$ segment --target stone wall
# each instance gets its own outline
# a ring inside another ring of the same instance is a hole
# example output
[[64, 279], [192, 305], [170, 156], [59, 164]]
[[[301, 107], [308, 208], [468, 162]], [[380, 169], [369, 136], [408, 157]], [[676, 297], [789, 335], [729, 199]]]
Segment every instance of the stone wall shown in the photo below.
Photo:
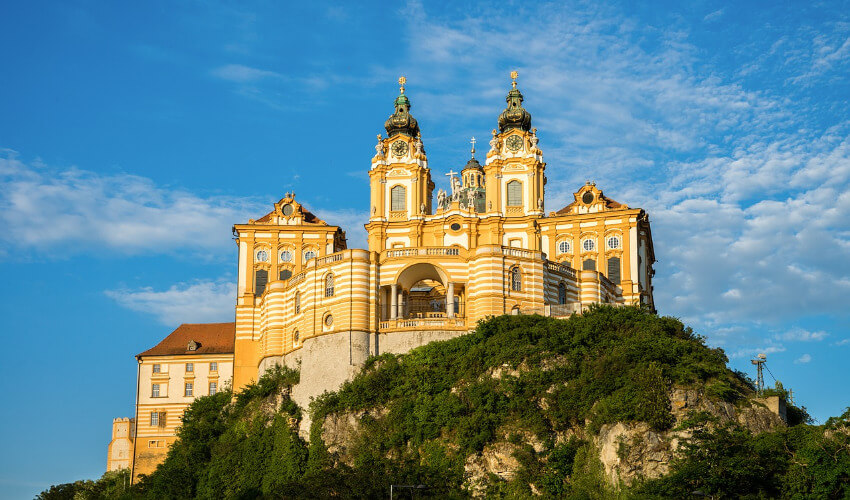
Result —
[[358, 373], [369, 356], [386, 353], [401, 354], [434, 341], [447, 340], [466, 333], [455, 331], [428, 331], [406, 331], [376, 334], [360, 331], [335, 333], [305, 339], [301, 347], [286, 355], [267, 357], [262, 360], [258, 368], [258, 378], [273, 366], [280, 365], [300, 370], [300, 382], [292, 388], [291, 398], [305, 411], [300, 430], [302, 437], [308, 437], [310, 423], [309, 406], [311, 401], [325, 392], [335, 391], [344, 383]]

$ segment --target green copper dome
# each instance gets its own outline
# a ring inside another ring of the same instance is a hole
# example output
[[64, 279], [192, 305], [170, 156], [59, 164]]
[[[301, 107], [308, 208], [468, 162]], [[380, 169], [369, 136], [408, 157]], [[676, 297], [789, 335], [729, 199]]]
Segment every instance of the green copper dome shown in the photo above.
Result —
[[514, 88], [511, 89], [506, 98], [507, 107], [500, 115], [498, 121], [499, 128], [501, 132], [513, 129], [520, 129], [524, 131], [529, 131], [531, 127], [531, 114], [522, 107], [523, 95], [515, 86], [517, 82], [513, 82]]
[[401, 133], [405, 134], [411, 137], [416, 137], [419, 133], [418, 121], [409, 114], [410, 106], [410, 102], [407, 96], [403, 94], [403, 88], [402, 93], [394, 100], [395, 112], [385, 121], [385, 128], [390, 138]]

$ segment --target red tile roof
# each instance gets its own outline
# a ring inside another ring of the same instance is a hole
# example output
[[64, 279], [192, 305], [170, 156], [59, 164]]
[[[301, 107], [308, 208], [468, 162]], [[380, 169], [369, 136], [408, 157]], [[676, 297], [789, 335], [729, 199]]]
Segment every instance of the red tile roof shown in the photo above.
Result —
[[[154, 347], [138, 354], [137, 358], [148, 356], [178, 355], [220, 354], [234, 352], [235, 332], [235, 323], [182, 324]], [[197, 349], [193, 351], [187, 350], [190, 341], [195, 341], [198, 345]]]

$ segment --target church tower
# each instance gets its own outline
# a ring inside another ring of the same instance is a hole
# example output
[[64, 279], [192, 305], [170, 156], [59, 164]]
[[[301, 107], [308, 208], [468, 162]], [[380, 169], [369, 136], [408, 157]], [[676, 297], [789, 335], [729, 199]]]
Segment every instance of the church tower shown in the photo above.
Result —
[[387, 238], [387, 227], [389, 223], [397, 223], [408, 222], [411, 235], [420, 233], [415, 228], [432, 212], [431, 200], [434, 187], [421, 138], [418, 122], [410, 113], [411, 103], [405, 92], [406, 79], [402, 76], [399, 80], [400, 94], [394, 101], [394, 112], [385, 123], [387, 138], [378, 135], [375, 155], [372, 159], [370, 174], [371, 202], [369, 222], [366, 226], [369, 236], [369, 250], [380, 251], [384, 249]]
[[511, 72], [512, 88], [506, 97], [507, 107], [500, 115], [498, 121], [499, 130], [493, 130], [489, 150], [484, 168], [486, 191], [486, 214], [507, 217], [542, 217], [544, 213], [545, 164], [540, 150], [537, 146], [538, 140], [535, 129], [531, 127], [531, 114], [522, 107], [523, 95], [517, 87], [517, 72]]

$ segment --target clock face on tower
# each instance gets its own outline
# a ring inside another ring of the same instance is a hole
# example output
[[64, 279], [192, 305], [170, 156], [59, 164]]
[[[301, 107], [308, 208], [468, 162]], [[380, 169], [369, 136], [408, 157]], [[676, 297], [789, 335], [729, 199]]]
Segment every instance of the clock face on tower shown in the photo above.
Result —
[[517, 135], [512, 135], [506, 139], [505, 143], [508, 150], [512, 152], [517, 152], [522, 146], [523, 141], [521, 137]]
[[407, 153], [408, 149], [408, 144], [402, 140], [398, 140], [391, 144], [391, 150], [393, 154], [397, 157], [402, 157]]

